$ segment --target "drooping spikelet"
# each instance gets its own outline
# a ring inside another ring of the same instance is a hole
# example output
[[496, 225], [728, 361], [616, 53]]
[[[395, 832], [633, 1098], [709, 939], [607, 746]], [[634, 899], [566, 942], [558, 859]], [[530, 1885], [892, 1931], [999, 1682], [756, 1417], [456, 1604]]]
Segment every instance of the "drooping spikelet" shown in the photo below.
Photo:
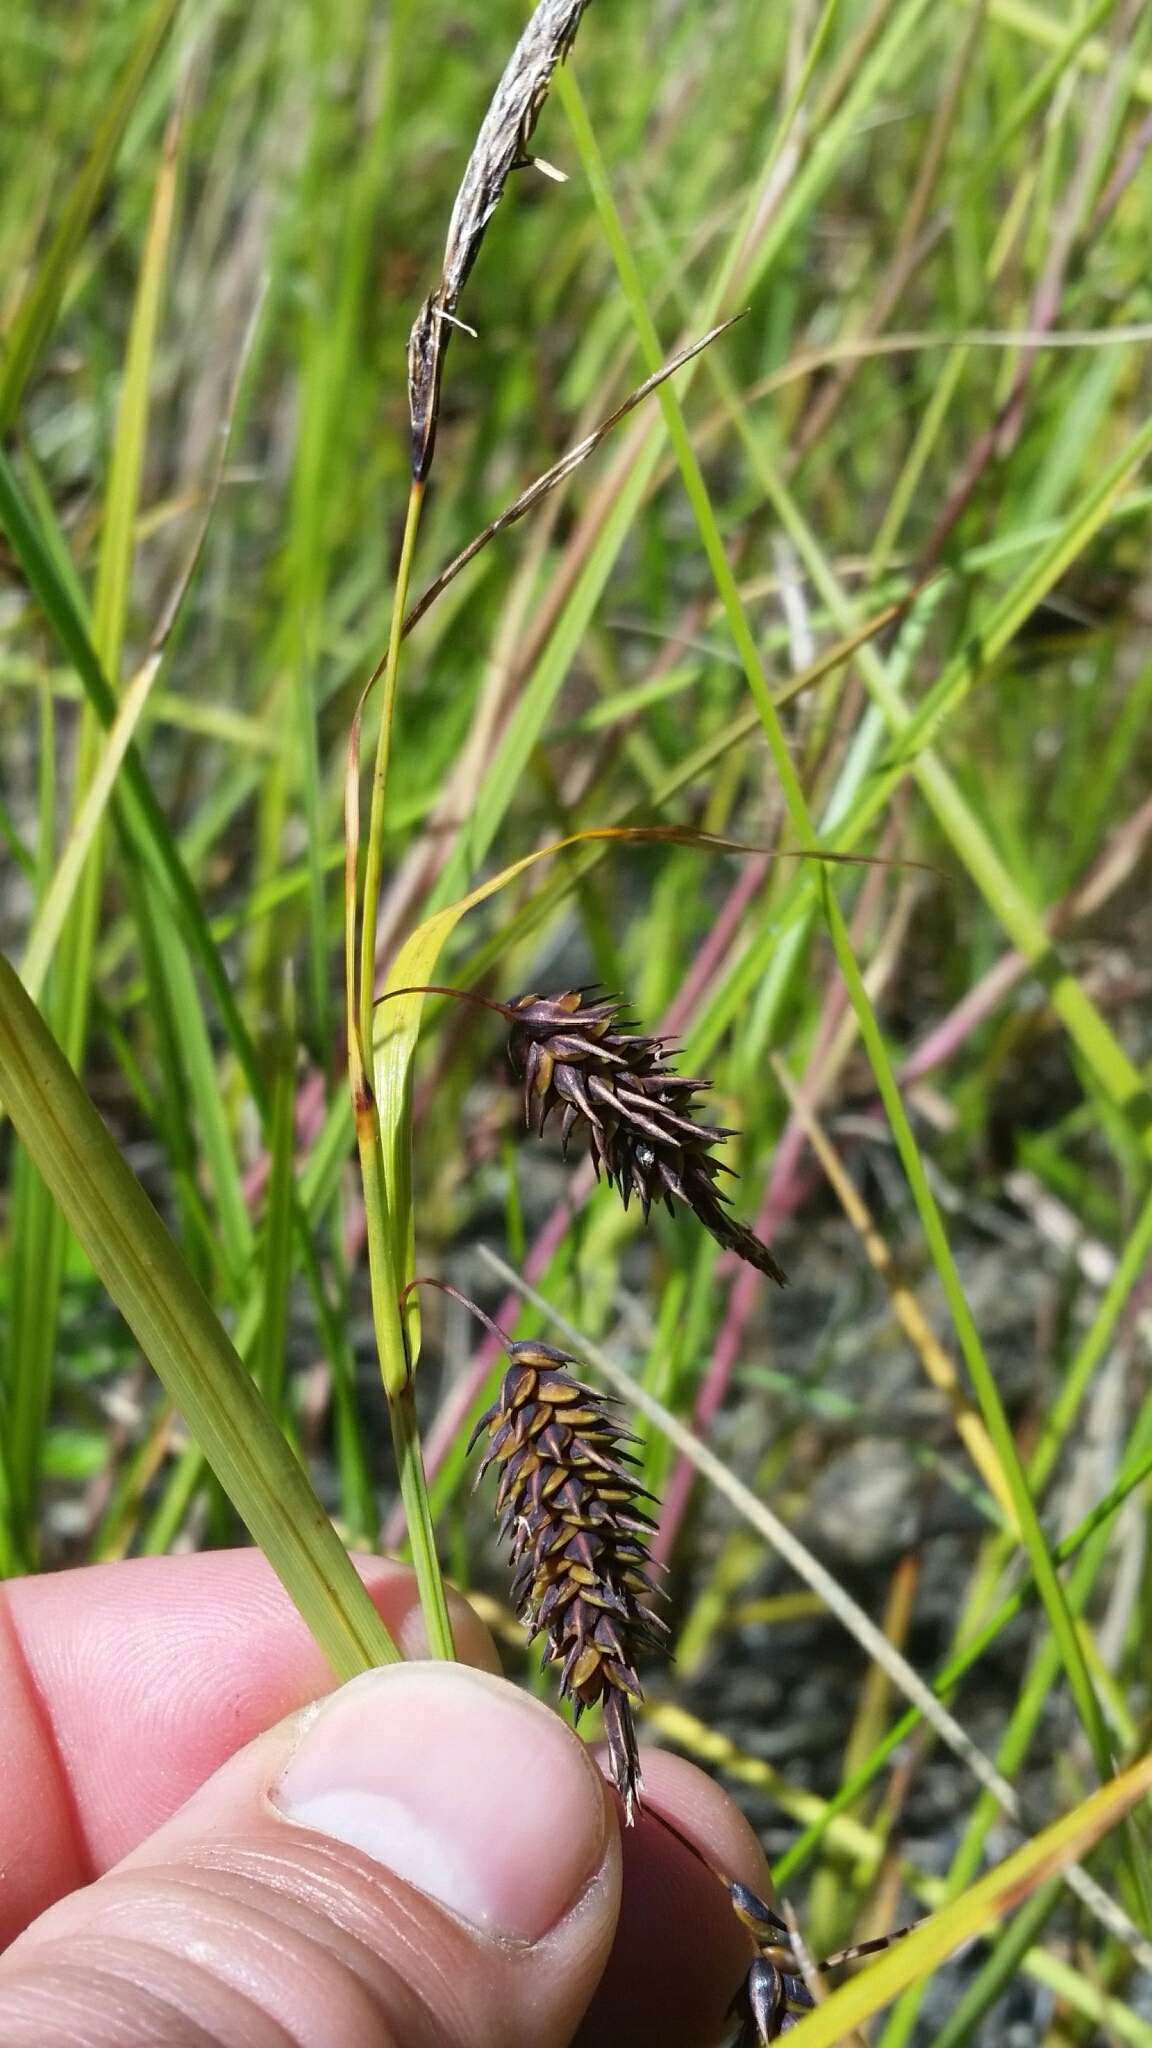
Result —
[[[733, 2048], [767, 2048], [797, 2027], [805, 2014], [813, 2010], [816, 2003], [805, 1979], [797, 1942], [785, 1921], [749, 1888], [739, 1882], [724, 1881], [734, 1913], [755, 1941], [756, 1953], [728, 2011], [740, 2028]], [[845, 1949], [807, 1968], [819, 1974], [883, 1951], [913, 1930], [904, 1926], [891, 1933]]]
[[511, 1021], [509, 1056], [523, 1084], [526, 1123], [539, 1136], [554, 1108], [562, 1107], [560, 1134], [564, 1151], [577, 1124], [587, 1129], [594, 1166], [616, 1188], [626, 1208], [635, 1194], [647, 1219], [652, 1202], [663, 1200], [671, 1213], [677, 1201], [689, 1208], [720, 1244], [783, 1286], [786, 1277], [767, 1246], [728, 1213], [727, 1198], [716, 1184], [720, 1173], [732, 1171], [712, 1156], [712, 1148], [735, 1132], [694, 1120], [694, 1099], [711, 1085], [705, 1080], [678, 1075], [669, 1065], [669, 1041], [637, 1032], [616, 999], [587, 1000], [585, 991], [567, 991], [550, 996], [526, 995], [501, 1008]]
[[613, 1412], [618, 1404], [573, 1377], [571, 1356], [538, 1342], [507, 1343], [508, 1364], [496, 1403], [477, 1421], [468, 1449], [486, 1429], [490, 1439], [482, 1468], [499, 1467], [497, 1503], [500, 1536], [512, 1540], [512, 1605], [530, 1632], [547, 1636], [542, 1663], [561, 1667], [560, 1693], [572, 1700], [577, 1721], [585, 1708], [601, 1703], [613, 1777], [630, 1824], [642, 1789], [631, 1703], [642, 1697], [635, 1665], [641, 1651], [664, 1649], [666, 1626], [641, 1603], [654, 1590], [647, 1551], [652, 1519], [636, 1504], [643, 1493], [623, 1444], [634, 1441]]
[[746, 1886], [733, 1882], [728, 1885], [730, 1900], [737, 1917], [752, 1935], [758, 1950], [729, 2009], [739, 2028], [734, 2048], [765, 2048], [795, 2028], [804, 2012], [814, 2009], [814, 2001], [800, 1972], [787, 1924]]

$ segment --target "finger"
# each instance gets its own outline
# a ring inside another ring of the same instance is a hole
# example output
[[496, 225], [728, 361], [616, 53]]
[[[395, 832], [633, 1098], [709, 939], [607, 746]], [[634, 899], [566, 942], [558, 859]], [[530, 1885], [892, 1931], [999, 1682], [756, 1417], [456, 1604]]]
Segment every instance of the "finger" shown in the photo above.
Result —
[[457, 1665], [420, 1663], [368, 1673], [237, 1753], [164, 1827], [97, 1883], [50, 1908], [0, 1960], [0, 2040], [13, 2048], [135, 2048], [152, 2041], [173, 2048], [496, 2048], [564, 2048], [603, 1968], [617, 1917], [620, 1847], [610, 1798], [590, 1753], [553, 1713], [503, 1681]]
[[[4, 1732], [5, 1765], [0, 1778], [0, 1946], [54, 1899], [107, 1868], [163, 1822], [230, 1755], [281, 1717], [331, 1688], [332, 1674], [274, 1575], [254, 1550], [119, 1563], [13, 1582], [0, 1593], [0, 1726]], [[412, 1573], [384, 1560], [364, 1559], [359, 1566], [373, 1599], [401, 1648], [417, 1657], [427, 1651]], [[498, 1669], [488, 1632], [459, 1598], [452, 1605], [458, 1652], [467, 1661]]]
[[721, 1788], [685, 1760], [665, 1752], [643, 1751], [644, 1805], [634, 1828], [622, 1830], [623, 1886], [617, 1934], [606, 1969], [576, 2039], [579, 2048], [613, 2048], [625, 2041], [633, 2048], [659, 2043], [668, 2048], [701, 2048], [722, 2038], [726, 2013], [752, 1959], [749, 1942], [730, 1905], [720, 1876], [743, 1882], [768, 1901], [772, 1895], [767, 1867], [753, 1831]]

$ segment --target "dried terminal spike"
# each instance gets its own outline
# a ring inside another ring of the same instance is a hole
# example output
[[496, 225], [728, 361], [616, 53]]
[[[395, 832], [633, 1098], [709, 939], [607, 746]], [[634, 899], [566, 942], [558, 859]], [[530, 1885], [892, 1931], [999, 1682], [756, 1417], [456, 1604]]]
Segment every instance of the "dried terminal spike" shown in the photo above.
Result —
[[511, 171], [532, 161], [528, 146], [556, 67], [570, 52], [588, 0], [539, 0], [501, 76], [471, 151], [450, 219], [440, 281], [421, 307], [409, 336], [408, 357], [413, 479], [420, 484], [428, 474], [434, 449], [445, 350], [450, 326], [457, 323], [455, 309]]

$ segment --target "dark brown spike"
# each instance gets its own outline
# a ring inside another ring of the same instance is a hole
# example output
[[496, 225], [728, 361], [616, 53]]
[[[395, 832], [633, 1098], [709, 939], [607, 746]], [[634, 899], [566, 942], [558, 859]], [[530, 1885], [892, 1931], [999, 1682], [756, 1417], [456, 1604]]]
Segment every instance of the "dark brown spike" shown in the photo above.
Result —
[[639, 1652], [664, 1650], [666, 1630], [643, 1604], [655, 1590], [648, 1573], [651, 1520], [639, 1503], [652, 1497], [634, 1480], [635, 1461], [622, 1446], [635, 1440], [618, 1419], [619, 1404], [573, 1377], [569, 1355], [534, 1342], [507, 1345], [509, 1361], [498, 1401], [485, 1417], [490, 1439], [486, 1461], [500, 1465], [497, 1505], [500, 1535], [510, 1542], [513, 1569], [511, 1605], [532, 1634], [545, 1635], [542, 1663], [559, 1667], [561, 1694], [571, 1700], [575, 1715], [599, 1703], [603, 1708], [610, 1770], [630, 1825], [640, 1799], [640, 1769], [631, 1707], [642, 1696], [634, 1666]]
[[522, 1084], [526, 1127], [541, 1136], [552, 1108], [562, 1105], [561, 1146], [564, 1153], [578, 1124], [586, 1131], [595, 1174], [613, 1186], [626, 1210], [635, 1196], [647, 1221], [654, 1202], [686, 1206], [722, 1246], [782, 1286], [786, 1278], [774, 1255], [749, 1228], [730, 1217], [715, 1184], [719, 1175], [732, 1170], [710, 1154], [713, 1147], [736, 1134], [729, 1127], [696, 1119], [693, 1099], [707, 1095], [707, 1080], [675, 1074], [669, 1066], [672, 1042], [638, 1032], [619, 998], [586, 999], [586, 991], [568, 990], [547, 997], [533, 992], [499, 1008], [510, 1020], [509, 1056]]
[[[487, 1429], [488, 1445], [480, 1470], [497, 1466], [496, 1511], [500, 1538], [509, 1542], [513, 1570], [510, 1603], [531, 1635], [545, 1635], [542, 1663], [561, 1667], [561, 1693], [570, 1699], [575, 1717], [596, 1704], [603, 1705], [611, 1773], [631, 1825], [640, 1796], [639, 1760], [631, 1707], [642, 1695], [634, 1666], [639, 1650], [663, 1651], [667, 1630], [643, 1603], [655, 1592], [647, 1547], [651, 1521], [639, 1503], [654, 1498], [634, 1479], [635, 1460], [623, 1446], [638, 1441], [624, 1426], [617, 1399], [599, 1393], [573, 1376], [571, 1355], [535, 1339], [512, 1342], [477, 1308], [478, 1318], [498, 1336], [509, 1360], [497, 1401], [481, 1415], [469, 1439], [469, 1450]], [[548, 1000], [548, 1018], [559, 1028], [581, 1005], [581, 992]], [[471, 1308], [475, 1306], [453, 1288], [432, 1282]], [[604, 1008], [605, 1030], [616, 1012], [611, 1003]]]
[[783, 1979], [775, 1968], [758, 1957], [750, 1967], [746, 1980], [732, 2008], [742, 2022], [738, 2048], [758, 2048], [758, 2043], [769, 2043], [780, 2037], [780, 2024], [784, 2017], [783, 1999], [784, 1995]]
[[710, 1214], [705, 1214], [695, 1201], [692, 1205], [695, 1212], [719, 1243], [781, 1286], [786, 1285], [786, 1277], [768, 1247], [748, 1228], [728, 1216], [714, 1195]]

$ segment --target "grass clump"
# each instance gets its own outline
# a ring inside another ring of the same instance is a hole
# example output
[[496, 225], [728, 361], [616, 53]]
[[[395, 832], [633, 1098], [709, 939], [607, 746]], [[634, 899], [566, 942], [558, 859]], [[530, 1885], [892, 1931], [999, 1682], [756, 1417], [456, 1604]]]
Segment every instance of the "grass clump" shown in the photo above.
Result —
[[[451, 1653], [443, 1565], [507, 1612], [465, 1485], [469, 1421], [514, 1445], [518, 1595], [579, 1704], [613, 1703], [620, 1787], [636, 1796], [627, 1703], [742, 1785], [818, 1952], [929, 1906], [934, 1918], [822, 2010], [765, 1902], [738, 2025], [817, 2043], [895, 1997], [877, 2044], [1150, 2041], [1142, 1760], [1149, 1711], [1141, 1613], [1150, 1441], [1142, 1287], [1152, 1240], [1146, 987], [1151, 669], [1146, 650], [1150, 25], [1140, 7], [864, 5], [601, 10], [368, 6], [260, 11], [140, 0], [53, 25], [19, 0], [0, 65], [39, 151], [0, 138], [3, 943], [0, 1092], [4, 1107], [0, 1561], [7, 1573], [257, 1533], [341, 1671], [385, 1654], [336, 1540], [409, 1545], [436, 1649]], [[667, 1564], [673, 1677], [633, 1669], [648, 1620], [629, 1585], [618, 1647], [591, 1613], [561, 1642], [555, 1588], [643, 1571]], [[592, 1164], [520, 1143], [514, 1098], [451, 987], [506, 1011], [532, 1122], [590, 1134]], [[411, 1283], [420, 1256], [469, 1297], [491, 1285], [485, 1243], [508, 1251], [517, 1276], [475, 1348], [443, 1307], [423, 1340]], [[569, 1360], [602, 1360], [636, 1404], [630, 1507], [589, 1476], [620, 1432]], [[556, 1432], [570, 1391], [585, 1422], [529, 1471], [509, 1371]], [[580, 990], [563, 1016], [501, 1004], [508, 987]], [[393, 1433], [390, 1463], [375, 1447], [380, 1368]], [[643, 1035], [591, 989], [629, 989]], [[741, 1173], [738, 1225], [715, 1186], [721, 1168]], [[443, 272], [411, 321], [447, 219]], [[572, 1519], [557, 1566], [551, 1486]]]

